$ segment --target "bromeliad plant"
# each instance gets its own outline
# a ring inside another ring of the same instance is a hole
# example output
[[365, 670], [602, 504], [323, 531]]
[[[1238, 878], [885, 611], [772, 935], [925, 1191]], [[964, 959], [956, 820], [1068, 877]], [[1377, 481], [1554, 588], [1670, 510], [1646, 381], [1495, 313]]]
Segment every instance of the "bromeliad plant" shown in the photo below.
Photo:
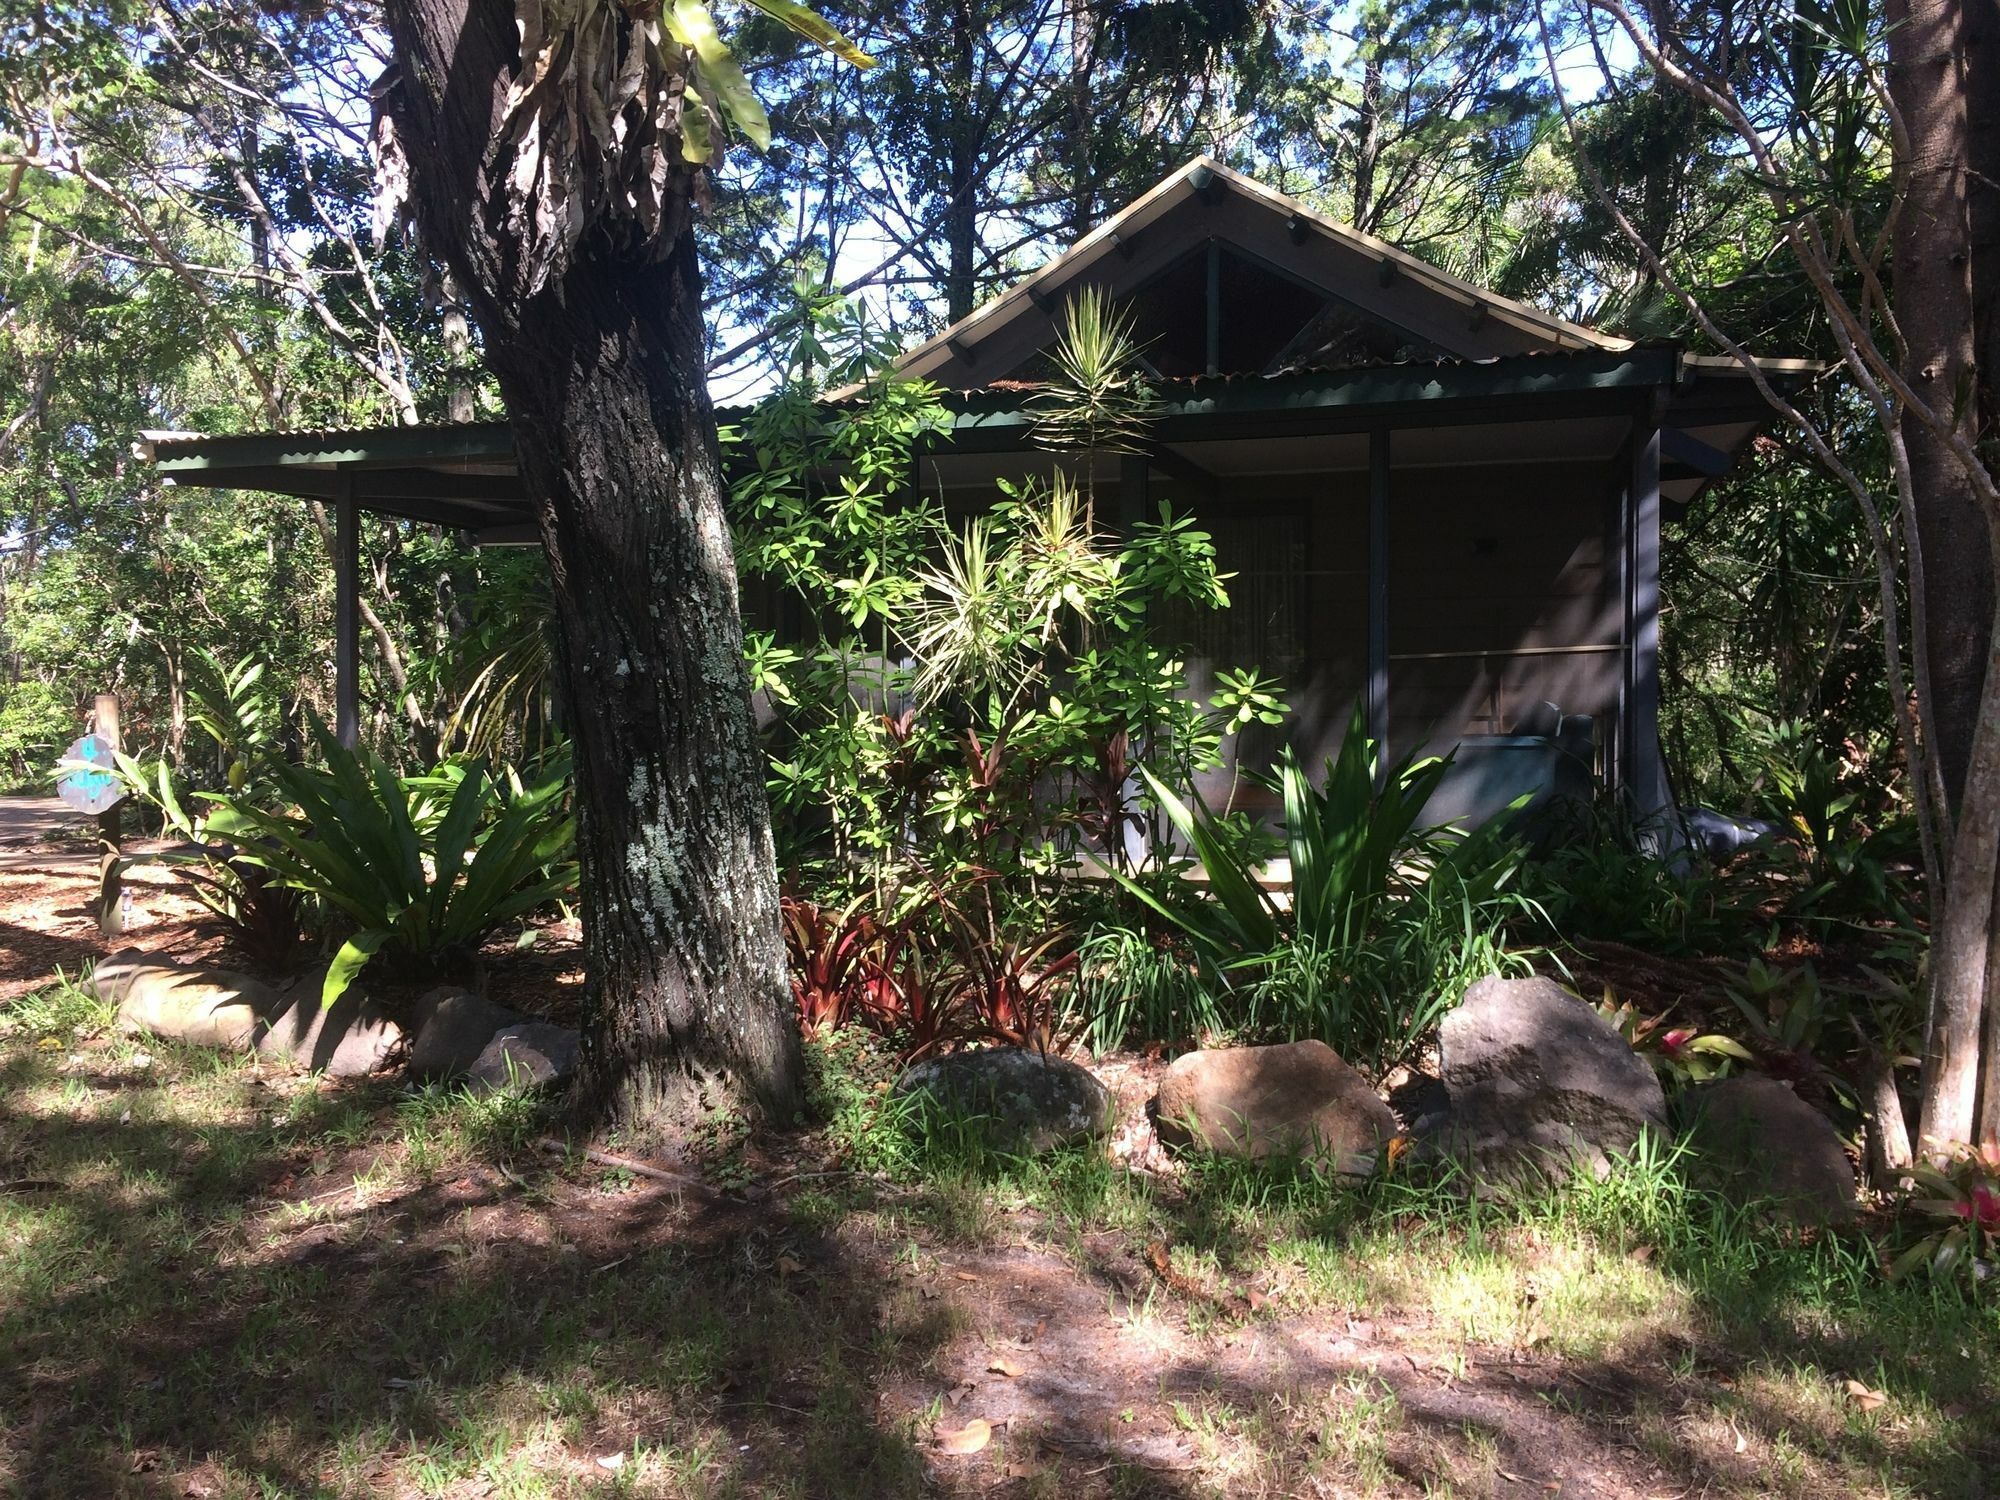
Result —
[[861, 897], [836, 910], [793, 895], [784, 899], [784, 924], [792, 986], [802, 1031], [812, 1038], [852, 1025], [866, 1027], [891, 1040], [906, 1061], [972, 1042], [1058, 1050], [1066, 1037], [1062, 1023], [1079, 958], [1061, 929], [1022, 939], [984, 928], [990, 912], [976, 892], [931, 887], [925, 899], [908, 901], [898, 916], [878, 913]]
[[1995, 1274], [2000, 1244], [2000, 1151], [1989, 1146], [1976, 1153], [1964, 1151], [1943, 1168], [1920, 1163], [1908, 1171], [1913, 1193], [1905, 1206], [1927, 1230], [1893, 1260], [1888, 1271], [1891, 1279], [1902, 1279], [1922, 1269], [1938, 1280], [1964, 1280], [1976, 1291]]
[[322, 1001], [330, 1005], [372, 956], [387, 949], [430, 969], [467, 963], [483, 938], [500, 924], [574, 892], [574, 828], [566, 766], [551, 764], [531, 787], [510, 770], [496, 781], [481, 764], [451, 763], [429, 776], [403, 778], [368, 751], [349, 751], [315, 719], [312, 727], [325, 767], [310, 767], [273, 759], [268, 768], [282, 802], [234, 792], [203, 793], [216, 807], [207, 820], [208, 833], [236, 845], [237, 859], [265, 871], [273, 884], [309, 895], [343, 917], [349, 930], [327, 972]]
[[1638, 1010], [1630, 1001], [1619, 1001], [1608, 985], [1597, 1010], [1637, 1054], [1650, 1062], [1665, 1084], [1678, 1088], [1728, 1077], [1737, 1065], [1754, 1063], [1754, 1054], [1735, 1039], [1720, 1033], [1704, 1033], [1693, 1027], [1668, 1025], [1668, 1015], [1649, 1015]]

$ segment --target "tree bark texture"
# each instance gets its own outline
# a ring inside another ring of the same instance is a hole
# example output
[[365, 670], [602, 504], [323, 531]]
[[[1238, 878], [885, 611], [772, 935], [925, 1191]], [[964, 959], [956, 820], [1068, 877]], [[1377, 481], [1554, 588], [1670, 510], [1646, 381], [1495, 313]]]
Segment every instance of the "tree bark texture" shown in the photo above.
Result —
[[[1985, 443], [2000, 442], [2000, 0], [1966, 0], [1963, 19], [1968, 131], [1967, 197], [1970, 234], [1975, 354], [1978, 369], [1979, 431]], [[1994, 467], [1993, 448], [1987, 447], [1989, 469]]]
[[702, 1103], [742, 1102], [788, 1120], [798, 1105], [799, 1051], [786, 982], [763, 765], [755, 740], [712, 409], [706, 394], [698, 264], [687, 225], [688, 172], [672, 166], [670, 224], [651, 244], [595, 226], [534, 292], [517, 237], [505, 232], [492, 142], [518, 62], [512, 8], [454, 0], [391, 0], [387, 12], [402, 77], [390, 101], [408, 164], [413, 210], [429, 247], [445, 260], [485, 335], [486, 356], [508, 404], [523, 481], [537, 504], [556, 605], [559, 678], [570, 713], [578, 808], [586, 987], [583, 1058], [576, 1102], [585, 1122], [677, 1127]]
[[[1971, 207], [1968, 186], [1969, 119], [1964, 14], [1956, 0], [1889, 0], [1889, 86], [1910, 137], [1907, 173], [1893, 256], [1896, 313], [1906, 342], [1905, 371], [1913, 389], [1938, 413], [1953, 414], [1968, 437], [1977, 427]], [[1938, 756], [1947, 800], [1955, 810], [1964, 795], [1985, 675], [1994, 602], [1989, 517], [1962, 465], [1921, 420], [1906, 416], [1902, 425], [1909, 454], [1925, 580], [1925, 640], [1932, 691], [1924, 729]]]
[[951, 92], [953, 116], [948, 173], [949, 196], [944, 219], [947, 266], [946, 285], [946, 322], [955, 324], [974, 311], [976, 291], [975, 271], [978, 248], [980, 127], [974, 89], [976, 62], [975, 19], [970, 5], [960, 0], [951, 7]]

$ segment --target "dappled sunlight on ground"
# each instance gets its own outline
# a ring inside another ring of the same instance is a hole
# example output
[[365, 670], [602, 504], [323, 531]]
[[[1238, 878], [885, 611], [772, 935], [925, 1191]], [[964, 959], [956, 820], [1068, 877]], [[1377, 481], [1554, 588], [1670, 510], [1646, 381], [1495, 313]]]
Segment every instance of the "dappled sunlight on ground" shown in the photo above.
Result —
[[841, 1161], [818, 1136], [777, 1143], [748, 1189], [698, 1201], [626, 1173], [531, 1149], [542, 1126], [521, 1103], [330, 1084], [254, 1062], [103, 1035], [102, 1013], [74, 996], [11, 1010], [0, 1069], [0, 1473], [21, 1492], [63, 1495], [1213, 1495], [1514, 1494], [1632, 1497], [1695, 1493], [1980, 1495], [1993, 1448], [1994, 1319], [1964, 1314], [1964, 1349], [1941, 1346], [1914, 1299], [1829, 1308], [1745, 1283], [1723, 1308], [1666, 1245], [1556, 1216], [1525, 1223], [1347, 1212], [1320, 1190], [1241, 1177], [1167, 1182], [1080, 1157], [1032, 1169], [942, 1162], [887, 1178]]

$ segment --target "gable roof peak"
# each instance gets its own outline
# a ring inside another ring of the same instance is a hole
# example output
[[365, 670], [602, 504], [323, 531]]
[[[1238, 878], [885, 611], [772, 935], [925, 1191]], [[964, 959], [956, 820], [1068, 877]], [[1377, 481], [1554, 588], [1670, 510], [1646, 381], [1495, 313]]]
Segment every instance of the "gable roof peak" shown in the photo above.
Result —
[[[1631, 341], [1605, 335], [1455, 277], [1394, 245], [1340, 223], [1207, 154], [1193, 158], [1028, 276], [897, 360], [898, 372], [960, 389], [980, 388], [1014, 375], [1058, 336], [1062, 302], [1080, 285], [1100, 284], [1122, 301], [1158, 282], [1168, 269], [1203, 245], [1221, 246], [1238, 266], [1252, 266], [1299, 289], [1300, 307], [1312, 300], [1311, 317], [1320, 318], [1330, 309], [1454, 358], [1478, 360], [1522, 353], [1628, 349]], [[1207, 370], [1217, 372], [1212, 332]]]

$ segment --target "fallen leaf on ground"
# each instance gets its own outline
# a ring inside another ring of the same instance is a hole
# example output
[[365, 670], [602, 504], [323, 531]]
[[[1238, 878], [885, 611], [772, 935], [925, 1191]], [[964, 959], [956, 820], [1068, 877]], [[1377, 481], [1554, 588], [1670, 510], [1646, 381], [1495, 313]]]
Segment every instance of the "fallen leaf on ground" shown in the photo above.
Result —
[[939, 1448], [943, 1453], [962, 1456], [974, 1454], [984, 1449], [992, 1438], [992, 1425], [985, 1419], [975, 1418], [960, 1428], [941, 1431], [938, 1436]]
[[986, 1367], [988, 1371], [1009, 1378], [1018, 1377], [1021, 1372], [1021, 1367], [1006, 1358], [996, 1356]]
[[953, 1273], [956, 1279], [965, 1282], [977, 1282], [980, 1278], [974, 1273], [960, 1270]]
[[622, 1452], [597, 1457], [596, 1462], [599, 1467], [609, 1471], [616, 1471], [622, 1468], [625, 1462], [625, 1456]]
[[1872, 1411], [1887, 1403], [1889, 1398], [1886, 1392], [1872, 1389], [1863, 1382], [1855, 1379], [1849, 1379], [1846, 1383], [1846, 1389], [1851, 1399], [1864, 1411]]
[[789, 1255], [781, 1255], [776, 1262], [776, 1268], [781, 1276], [785, 1276], [798, 1273], [804, 1269], [803, 1262]]

